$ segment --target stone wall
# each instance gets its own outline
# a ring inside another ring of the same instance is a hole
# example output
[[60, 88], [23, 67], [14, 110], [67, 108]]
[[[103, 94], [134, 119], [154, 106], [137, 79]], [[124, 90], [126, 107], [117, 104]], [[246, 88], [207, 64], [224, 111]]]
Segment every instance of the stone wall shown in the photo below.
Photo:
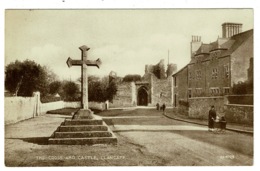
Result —
[[[93, 102], [89, 102], [89, 108], [93, 109], [102, 110], [102, 111], [106, 109], [106, 107], [105, 103]], [[61, 108], [79, 108], [81, 107], [81, 103], [80, 101], [72, 102], [65, 102], [61, 101], [63, 102], [63, 107]]]
[[189, 101], [189, 117], [192, 118], [196, 118], [207, 119], [208, 117], [208, 113], [210, 109], [211, 106], [214, 105], [216, 110], [217, 114], [222, 116], [223, 114], [224, 116], [224, 97], [197, 97], [195, 98], [191, 98], [187, 101]]
[[[64, 102], [64, 108], [80, 108], [81, 106], [81, 102], [79, 101], [75, 101], [77, 102]], [[90, 107], [90, 102], [89, 105]]]
[[155, 106], [157, 102], [158, 103], [162, 105], [164, 102], [166, 105], [167, 106], [172, 106], [173, 103], [172, 98], [172, 77], [168, 77], [167, 79], [159, 79], [155, 76], [153, 76], [152, 81], [152, 87], [153, 91], [151, 99], [152, 99], [151, 104], [151, 105]]
[[[9, 124], [18, 122], [23, 120], [32, 118], [46, 113], [47, 111], [52, 110], [70, 107], [75, 108], [80, 108], [81, 104], [80, 102], [69, 102], [59, 101], [47, 103], [41, 103], [40, 100], [40, 96], [37, 92], [33, 97], [5, 97], [5, 124]], [[92, 109], [104, 110], [107, 108], [106, 107], [105, 103], [89, 102], [89, 107]]]
[[225, 115], [227, 122], [239, 123], [244, 124], [253, 125], [254, 118], [253, 115], [254, 108], [253, 105], [240, 105], [229, 104], [225, 105]]
[[113, 102], [108, 104], [110, 108], [123, 107], [128, 107], [135, 106], [135, 102], [132, 98], [132, 86], [133, 86], [131, 82], [120, 82], [122, 83], [118, 83], [117, 86], [118, 87], [117, 92], [113, 99]]
[[[191, 98], [188, 100], [189, 102], [188, 117], [193, 118], [208, 119], [208, 113], [210, 109], [210, 106], [214, 105], [218, 116], [225, 116], [227, 122], [231, 123], [235, 123], [253, 125], [253, 113], [254, 109], [253, 105], [230, 104], [228, 104], [228, 96], [224, 96], [220, 97], [203, 97]], [[185, 108], [184, 108], [180, 106], [178, 110], [179, 111], [183, 109], [182, 114], [186, 115]]]
[[106, 107], [105, 103], [91, 102], [89, 102], [89, 108], [94, 109], [101, 110], [102, 111], [106, 109]]
[[173, 93], [173, 106], [176, 107], [180, 107], [179, 102], [180, 100], [184, 101], [188, 101], [188, 93], [187, 95], [188, 89], [188, 71], [187, 66], [185, 67], [173, 76], [173, 88], [174, 86]]
[[39, 108], [37, 108], [37, 102], [36, 104], [37, 99], [34, 97], [5, 97], [5, 120], [5, 124], [9, 124], [18, 122], [19, 121], [35, 117], [39, 115], [40, 115]]
[[40, 105], [40, 113], [42, 114], [47, 112], [48, 111], [58, 109], [64, 108], [64, 102], [62, 101], [55, 101], [57, 102], [42, 103]]

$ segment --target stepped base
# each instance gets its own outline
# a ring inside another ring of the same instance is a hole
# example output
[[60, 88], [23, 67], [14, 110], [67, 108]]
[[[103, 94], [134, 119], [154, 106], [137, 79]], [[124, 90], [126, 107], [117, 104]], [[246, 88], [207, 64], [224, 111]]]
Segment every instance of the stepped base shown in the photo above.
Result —
[[102, 118], [97, 116], [93, 114], [91, 115], [92, 119], [85, 119], [90, 115], [85, 115], [86, 113], [82, 115], [74, 115], [73, 118], [75, 119], [65, 119], [49, 139], [48, 142], [49, 144], [64, 145], [84, 145], [105, 144], [117, 144], [117, 138], [102, 119]]
[[64, 125], [66, 126], [73, 125], [102, 125], [103, 121], [102, 119], [75, 119], [71, 120], [69, 119], [65, 119]]
[[106, 125], [72, 125], [68, 126], [60, 126], [58, 130], [58, 131], [63, 132], [75, 132], [90, 131], [108, 131], [108, 129]]
[[113, 135], [110, 132], [106, 131], [85, 131], [83, 132], [55, 132], [55, 138], [81, 138], [96, 137], [110, 137]]
[[50, 138], [49, 140], [49, 144], [58, 145], [86, 145], [103, 144], [111, 144], [116, 145], [117, 143], [117, 138], [115, 137], [97, 137], [93, 138]]

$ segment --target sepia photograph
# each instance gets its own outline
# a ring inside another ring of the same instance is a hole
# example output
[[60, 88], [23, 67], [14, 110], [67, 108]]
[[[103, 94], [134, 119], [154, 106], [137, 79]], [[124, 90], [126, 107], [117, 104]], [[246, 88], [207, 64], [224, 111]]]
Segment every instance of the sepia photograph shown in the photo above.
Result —
[[4, 134], [4, 161], [6, 167], [79, 166], [254, 166], [254, 160], [254, 8], [208, 8], [178, 9], [170, 8], [168, 9], [4, 9], [4, 16]]

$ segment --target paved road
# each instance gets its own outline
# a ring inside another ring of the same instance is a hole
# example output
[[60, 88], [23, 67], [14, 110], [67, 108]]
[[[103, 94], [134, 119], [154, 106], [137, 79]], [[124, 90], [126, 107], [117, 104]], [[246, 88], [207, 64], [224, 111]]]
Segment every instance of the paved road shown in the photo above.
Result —
[[[47, 145], [47, 139], [55, 130], [66, 117], [61, 115], [45, 115], [14, 124], [5, 127], [5, 162], [7, 166], [77, 166], [91, 166], [95, 165], [106, 166], [114, 166], [121, 165], [125, 166], [134, 165], [160, 165], [164, 166], [169, 165], [180, 165], [184, 166], [201, 165], [252, 165], [253, 161], [253, 138], [252, 136], [231, 132], [227, 132], [224, 134], [214, 134], [207, 131], [206, 127], [196, 125], [172, 120], [160, 115], [152, 117], [141, 117], [113, 118], [110, 127], [117, 132], [115, 133], [118, 137], [119, 142], [117, 146], [90, 146], [81, 146]], [[97, 156], [98, 160], [93, 159], [81, 160], [58, 158], [59, 156], [68, 157], [78, 155], [83, 156], [87, 154], [91, 156]], [[120, 159], [104, 159], [104, 156], [112, 156], [123, 157]], [[57, 157], [47, 160], [43, 160], [39, 157], [43, 158], [47, 156]]]

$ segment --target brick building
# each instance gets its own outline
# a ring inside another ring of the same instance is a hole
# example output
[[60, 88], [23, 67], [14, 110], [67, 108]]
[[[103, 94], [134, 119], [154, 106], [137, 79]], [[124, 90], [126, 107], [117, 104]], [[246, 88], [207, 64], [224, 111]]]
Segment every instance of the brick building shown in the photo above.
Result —
[[168, 64], [166, 72], [165, 69], [164, 60], [160, 60], [159, 64], [153, 65], [145, 65], [145, 73], [141, 79], [141, 81], [131, 82], [125, 82], [117, 77], [115, 72], [110, 72], [110, 81], [115, 81], [117, 85], [118, 89], [117, 93], [114, 98], [112, 103], [110, 103], [110, 107], [118, 107], [141, 106], [155, 106], [157, 102], [161, 104], [165, 103], [168, 106], [172, 106], [173, 100], [173, 92], [172, 79], [171, 75], [177, 71], [177, 64]]
[[222, 26], [222, 38], [219, 38], [214, 42], [206, 44], [201, 41], [201, 37], [197, 36], [192, 36], [191, 47], [191, 61], [184, 67], [173, 75], [174, 88], [173, 89], [174, 98], [173, 106], [178, 108], [180, 101], [188, 101], [189, 98], [196, 97], [200, 97], [221, 96], [232, 93], [232, 87], [239, 82], [243, 82], [253, 78], [253, 29], [243, 32], [242, 31], [242, 24], [238, 23], [224, 23]]

